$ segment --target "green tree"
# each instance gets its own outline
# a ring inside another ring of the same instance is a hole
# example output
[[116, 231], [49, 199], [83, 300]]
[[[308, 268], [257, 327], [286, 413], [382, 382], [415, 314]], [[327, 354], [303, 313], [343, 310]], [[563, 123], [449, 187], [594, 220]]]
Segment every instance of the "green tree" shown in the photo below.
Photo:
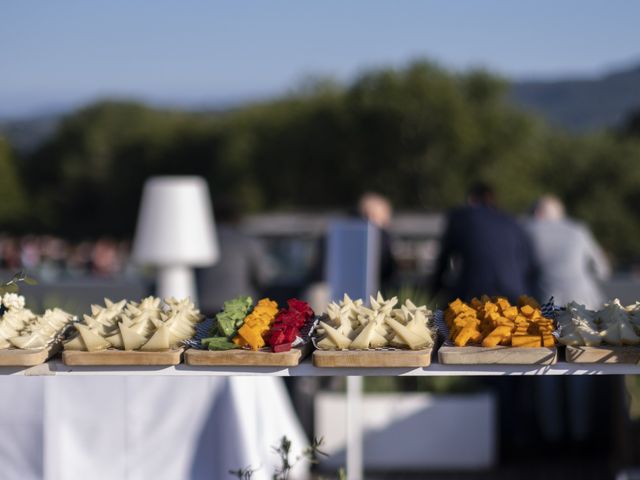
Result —
[[1, 136], [0, 138], [0, 225], [4, 228], [11, 226], [21, 225], [27, 212], [27, 205], [22, 183], [17, 173], [14, 157], [8, 144]]
[[[454, 74], [430, 62], [416, 62], [403, 69], [373, 69], [343, 86], [324, 79], [311, 79], [286, 96], [222, 112], [192, 113], [155, 109], [132, 102], [101, 102], [67, 116], [51, 139], [18, 164], [29, 192], [33, 227], [78, 236], [108, 234], [131, 236], [143, 183], [152, 174], [197, 174], [208, 178], [213, 197], [234, 197], [248, 212], [269, 209], [349, 209], [364, 191], [375, 190], [387, 195], [400, 210], [439, 211], [460, 204], [469, 185], [481, 179], [495, 184], [502, 207], [515, 213], [523, 212], [539, 194], [551, 191], [565, 200], [572, 215], [587, 223], [619, 262], [640, 257], [640, 247], [635, 240], [640, 232], [640, 141], [631, 131], [580, 136], [550, 129], [541, 119], [515, 108], [507, 99], [507, 82], [483, 70]], [[20, 208], [7, 204], [8, 211], [17, 212]], [[19, 181], [4, 181], [19, 187]]]
[[201, 145], [200, 120], [194, 115], [168, 111], [158, 111], [139, 104], [106, 102], [94, 105], [71, 115], [63, 120], [56, 134], [26, 161], [23, 172], [36, 199], [35, 208], [41, 229], [72, 235], [98, 235], [103, 234], [130, 235], [135, 224], [137, 208], [144, 180], [151, 175], [207, 173], [210, 151]]

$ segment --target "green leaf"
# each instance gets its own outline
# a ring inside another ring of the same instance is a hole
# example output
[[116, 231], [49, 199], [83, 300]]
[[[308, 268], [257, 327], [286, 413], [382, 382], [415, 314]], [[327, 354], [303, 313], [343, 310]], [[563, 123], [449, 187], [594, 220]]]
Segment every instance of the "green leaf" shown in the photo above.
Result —
[[202, 346], [207, 346], [209, 350], [230, 350], [239, 348], [238, 345], [231, 342], [225, 337], [210, 337], [201, 340]]
[[0, 292], [5, 293], [19, 293], [19, 283], [22, 282], [26, 283], [28, 285], [36, 285], [39, 283], [35, 279], [29, 276], [23, 271], [18, 271], [20, 272], [15, 273], [11, 280], [10, 280], [3, 285], [0, 285]]

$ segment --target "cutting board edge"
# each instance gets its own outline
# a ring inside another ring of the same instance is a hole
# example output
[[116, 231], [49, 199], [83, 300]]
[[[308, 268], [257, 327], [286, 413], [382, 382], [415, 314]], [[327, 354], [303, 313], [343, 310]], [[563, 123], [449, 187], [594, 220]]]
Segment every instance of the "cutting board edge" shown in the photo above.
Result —
[[25, 350], [12, 348], [0, 350], [0, 366], [5, 367], [31, 367], [46, 363], [48, 359], [55, 355], [60, 346], [56, 345], [52, 345], [48, 347], [36, 350]]
[[[438, 360], [440, 364], [449, 365], [537, 365], [543, 366], [556, 364], [558, 359], [558, 347], [540, 347], [536, 348], [514, 347], [498, 347], [490, 348], [470, 346], [461, 347], [449, 346], [441, 346], [438, 352]], [[524, 357], [529, 356], [533, 360], [518, 360], [517, 356]], [[500, 356], [494, 360], [490, 360], [492, 356], [497, 356], [498, 352], [502, 352]], [[544, 355], [553, 355], [548, 358]], [[461, 359], [456, 361], [456, 356]]]
[[[596, 347], [582, 346], [565, 346], [565, 358], [568, 363], [581, 364], [596, 364], [600, 363], [615, 364], [624, 364], [631, 365], [640, 364], [640, 346], [600, 346]], [[600, 359], [590, 360], [581, 359], [577, 354], [582, 351], [581, 356], [586, 356], [591, 359], [598, 352], [604, 354], [609, 353], [616, 356], [621, 355], [630, 356], [634, 360], [621, 360], [616, 357], [612, 357]]]
[[180, 364], [184, 348], [180, 348], [167, 351], [152, 352], [132, 351], [107, 350], [95, 352], [71, 351], [62, 351], [62, 362], [68, 366], [172, 366]]
[[[430, 366], [433, 349], [424, 349], [415, 351], [407, 350], [338, 351], [326, 350], [315, 350], [313, 353], [313, 366], [320, 368], [425, 368]], [[406, 357], [401, 361], [393, 361], [394, 358], [401, 358]], [[348, 359], [359, 359], [355, 362]]]
[[189, 348], [184, 352], [184, 364], [192, 366], [207, 366], [214, 367], [225, 366], [236, 367], [291, 367], [299, 365], [300, 361], [306, 356], [303, 349], [295, 348], [288, 352], [277, 353], [267, 352], [254, 352], [246, 350], [214, 351], [193, 349]]

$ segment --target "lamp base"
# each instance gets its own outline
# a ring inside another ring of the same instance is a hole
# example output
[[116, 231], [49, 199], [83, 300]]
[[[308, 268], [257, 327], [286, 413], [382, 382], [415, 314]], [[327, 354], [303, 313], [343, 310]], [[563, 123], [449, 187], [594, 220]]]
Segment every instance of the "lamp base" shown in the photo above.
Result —
[[175, 265], [171, 266], [166, 266], [158, 267], [158, 278], [157, 293], [159, 297], [164, 298], [174, 297], [178, 299], [182, 299], [188, 297], [197, 305], [197, 297], [195, 285], [195, 279], [193, 269], [188, 266], [180, 265]]

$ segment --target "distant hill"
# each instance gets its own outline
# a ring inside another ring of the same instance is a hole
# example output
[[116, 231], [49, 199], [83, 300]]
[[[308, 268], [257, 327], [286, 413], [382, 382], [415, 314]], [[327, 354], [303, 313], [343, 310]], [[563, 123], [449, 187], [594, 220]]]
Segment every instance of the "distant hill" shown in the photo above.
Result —
[[[612, 72], [597, 78], [590, 79], [582, 78], [549, 80], [545, 81], [517, 81], [512, 84], [509, 97], [515, 104], [540, 115], [554, 125], [578, 132], [585, 132], [616, 127], [626, 120], [633, 111], [640, 111], [640, 65], [633, 68]], [[28, 151], [35, 148], [53, 132], [66, 111], [61, 110], [23, 119], [8, 119], [0, 120], [0, 135], [6, 136], [15, 149], [21, 151]], [[201, 112], [217, 112], [229, 109], [230, 105], [219, 105], [208, 107], [199, 106], [195, 108], [193, 104], [185, 104], [182, 108], [186, 111]], [[236, 101], [233, 105], [237, 106], [243, 102]], [[178, 101], [173, 108], [178, 108]]]
[[526, 81], [514, 83], [510, 94], [515, 103], [527, 109], [540, 114], [553, 124], [575, 131], [591, 131], [620, 125], [632, 111], [640, 109], [640, 66], [610, 73], [598, 78], [590, 79], [572, 79], [549, 81]]

